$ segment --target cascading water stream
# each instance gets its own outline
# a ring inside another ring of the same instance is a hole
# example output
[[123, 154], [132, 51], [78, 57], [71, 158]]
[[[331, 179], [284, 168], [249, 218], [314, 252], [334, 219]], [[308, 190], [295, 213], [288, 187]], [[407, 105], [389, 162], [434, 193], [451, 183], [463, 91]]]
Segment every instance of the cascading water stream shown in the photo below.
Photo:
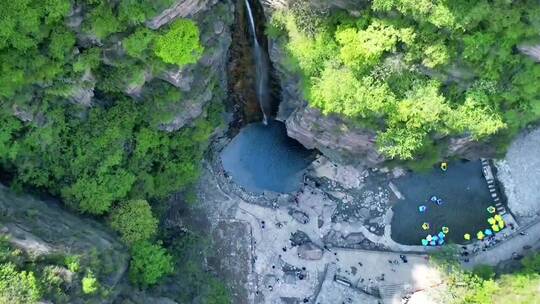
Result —
[[[238, 0], [236, 16], [239, 21], [233, 32], [233, 42], [239, 41], [231, 47], [233, 57], [229, 69], [233, 80], [230, 86], [233, 99], [236, 105], [243, 107], [239, 117], [238, 123], [243, 125], [239, 132], [223, 150], [220, 155], [224, 171], [231, 177], [232, 181], [246, 191], [264, 195], [265, 191], [280, 193], [293, 193], [302, 187], [304, 173], [309, 164], [314, 160], [315, 152], [306, 149], [297, 141], [289, 137], [284, 123], [274, 119], [279, 109], [279, 98], [273, 94], [279, 91], [278, 80], [273, 86], [274, 77], [272, 65], [267, 48], [266, 37], [261, 36], [257, 37], [257, 21], [264, 23], [263, 7], [257, 2], [262, 0]], [[246, 7], [241, 7], [244, 1]]]
[[271, 112], [271, 107], [269, 94], [269, 66], [268, 59], [265, 55], [258, 41], [254, 17], [252, 11], [249, 0], [245, 0], [245, 1], [250, 23], [250, 28], [254, 42], [254, 57], [256, 70], [255, 71], [255, 75], [256, 85], [255, 89], [260, 107], [263, 114], [263, 123], [268, 124], [268, 117]]

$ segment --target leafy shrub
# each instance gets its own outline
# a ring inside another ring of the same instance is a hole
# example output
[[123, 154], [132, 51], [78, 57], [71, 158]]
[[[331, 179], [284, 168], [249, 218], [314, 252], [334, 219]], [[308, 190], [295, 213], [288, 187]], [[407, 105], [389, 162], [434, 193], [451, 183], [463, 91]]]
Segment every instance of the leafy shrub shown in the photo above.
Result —
[[77, 255], [67, 255], [64, 260], [64, 263], [69, 270], [75, 273], [77, 273], [80, 269], [80, 257]]
[[204, 49], [200, 43], [199, 30], [196, 24], [192, 21], [188, 19], [181, 19], [174, 22], [166, 33], [160, 36], [157, 40], [155, 48], [155, 52], [157, 56], [167, 63], [174, 64], [181, 66], [194, 63], [201, 57]]
[[129, 275], [132, 282], [139, 285], [144, 286], [152, 285], [158, 282], [159, 279], [173, 272], [172, 256], [166, 252], [166, 250], [157, 244], [152, 244], [145, 241], [143, 242], [136, 243], [131, 247], [132, 259], [130, 265], [130, 270]]
[[538, 302], [540, 298], [538, 292], [538, 286], [540, 286], [540, 276], [536, 271], [531, 271], [527, 264], [526, 260], [532, 261], [537, 259], [540, 254], [537, 253], [525, 258], [522, 262], [524, 265], [524, 269], [513, 273], [509, 273], [497, 276], [492, 266], [479, 265], [474, 268], [472, 272], [462, 269], [458, 260], [453, 258], [459, 256], [454, 252], [450, 260], [443, 258], [433, 256], [434, 260], [442, 267], [443, 273], [448, 287], [447, 292], [440, 294], [439, 302], [461, 304], [465, 303], [478, 304], [491, 304], [514, 303], [525, 304]]
[[0, 264], [0, 303], [21, 304], [25, 304], [36, 303], [41, 297], [42, 293], [34, 273], [25, 271], [18, 271], [14, 264], [10, 263]]
[[489, 280], [494, 278], [495, 276], [495, 272], [493, 267], [488, 265], [484, 265], [480, 264], [480, 265], [475, 266], [472, 272], [475, 275], [485, 280]]
[[93, 10], [90, 15], [89, 23], [86, 28], [89, 33], [96, 35], [98, 38], [102, 39], [113, 33], [121, 30], [123, 26], [121, 22], [114, 13], [112, 8], [106, 3], [101, 3], [98, 7]]
[[88, 294], [89, 295], [94, 294], [98, 291], [100, 286], [99, 282], [96, 277], [95, 277], [91, 271], [88, 271], [86, 275], [83, 277], [82, 282], [82, 290], [84, 294]]
[[39, 280], [42, 286], [47, 298], [63, 299], [62, 302], [66, 302], [65, 288], [67, 284], [63, 274], [64, 270], [63, 268], [56, 266], [48, 265], [43, 268]]
[[540, 252], [538, 252], [525, 257], [521, 262], [524, 268], [524, 272], [531, 274], [539, 274], [540, 276]]
[[413, 35], [412, 29], [405, 28], [403, 29], [398, 29], [391, 25], [381, 20], [373, 20], [366, 30], [359, 30], [355, 28], [345, 28], [336, 30], [336, 39], [341, 46], [340, 53], [340, 58], [343, 64], [359, 71], [363, 71], [380, 62], [382, 57], [385, 52], [394, 51], [398, 42], [402, 41], [406, 43], [412, 43]]
[[206, 303], [209, 304], [229, 304], [231, 303], [230, 296], [229, 292], [223, 283], [220, 282], [215, 279], [211, 280], [210, 279], [209, 290], [206, 296]]
[[300, 30], [305, 34], [309, 36], [314, 36], [318, 32], [324, 27], [325, 18], [328, 17], [329, 13], [328, 9], [323, 8], [319, 8], [309, 2], [311, 1], [303, 0], [293, 0], [290, 5], [292, 13], [293, 11], [294, 20]]
[[4, 236], [0, 236], [0, 263], [4, 263], [9, 261], [11, 260], [13, 256], [13, 252], [10, 245], [8, 241], [8, 238]]
[[146, 54], [149, 49], [153, 48], [153, 44], [157, 36], [154, 32], [146, 28], [138, 30], [127, 38], [123, 40], [123, 46], [127, 54], [131, 56], [142, 60], [146, 60]]
[[111, 227], [120, 233], [123, 241], [129, 244], [150, 239], [152, 237], [156, 234], [158, 221], [153, 216], [150, 206], [146, 200], [133, 200], [120, 203], [111, 213], [110, 219]]

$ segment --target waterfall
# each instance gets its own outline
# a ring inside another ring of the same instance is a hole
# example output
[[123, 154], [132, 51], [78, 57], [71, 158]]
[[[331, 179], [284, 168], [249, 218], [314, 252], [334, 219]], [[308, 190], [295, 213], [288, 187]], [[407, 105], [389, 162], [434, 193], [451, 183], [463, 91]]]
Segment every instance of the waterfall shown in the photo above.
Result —
[[263, 123], [267, 124], [271, 109], [269, 94], [269, 60], [258, 42], [254, 16], [250, 5], [249, 0], [245, 0], [247, 10], [249, 17], [250, 27], [254, 42], [254, 57], [256, 69], [255, 72], [255, 78], [256, 84], [255, 89], [260, 107], [263, 114]]

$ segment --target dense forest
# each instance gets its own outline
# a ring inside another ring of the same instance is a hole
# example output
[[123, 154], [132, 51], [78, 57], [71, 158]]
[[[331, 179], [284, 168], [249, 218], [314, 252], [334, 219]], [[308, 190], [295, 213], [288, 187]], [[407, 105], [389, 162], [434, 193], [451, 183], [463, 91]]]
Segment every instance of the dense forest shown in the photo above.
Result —
[[436, 138], [466, 134], [478, 141], [492, 141], [502, 149], [517, 131], [540, 118], [540, 66], [517, 50], [519, 45], [539, 41], [540, 9], [536, 1], [443, 1], [375, 0], [356, 16], [317, 8], [306, 1], [295, 1], [290, 10], [275, 13], [267, 33], [274, 37], [284, 37], [292, 66], [303, 75], [304, 95], [311, 105], [320, 109], [326, 114], [337, 114], [348, 118], [359, 126], [377, 130], [379, 150], [390, 158], [413, 159], [431, 149]]
[[457, 247], [447, 247], [442, 251], [435, 253], [432, 257], [433, 262], [438, 265], [445, 275], [445, 280], [448, 285], [448, 291], [439, 296], [441, 303], [469, 303], [473, 304], [510, 303], [537, 303], [538, 299], [538, 286], [540, 286], [540, 253], [533, 254], [521, 260], [514, 271], [498, 271], [493, 267], [486, 265], [479, 265], [468, 271], [463, 270], [457, 259]]
[[[182, 95], [177, 88], [162, 80], [153, 80], [146, 84], [143, 93], [130, 95], [130, 89], [143, 85], [147, 74], [158, 74], [167, 68], [197, 63], [204, 49], [200, 42], [199, 28], [193, 20], [179, 19], [159, 30], [149, 30], [143, 22], [173, 4], [172, 0], [147, 1], [127, 0], [117, 1], [95, 0], [16, 0], [0, 2], [0, 166], [4, 176], [9, 176], [11, 188], [42, 190], [62, 198], [66, 205], [79, 212], [104, 217], [133, 251], [129, 277], [132, 283], [142, 287], [153, 285], [162, 277], [174, 271], [173, 258], [158, 241], [158, 220], [150, 205], [188, 187], [197, 180], [201, 158], [210, 135], [220, 122], [221, 105], [210, 105], [198, 120], [176, 132], [171, 133], [160, 131], [159, 125], [171, 118], [170, 103], [181, 103]], [[13, 261], [13, 252], [2, 244], [2, 266], [0, 272], [1, 303], [29, 303], [39, 300], [42, 295], [59, 294], [61, 279], [42, 269], [19, 269], [23, 264]], [[97, 269], [69, 260], [68, 266], [83, 273], [82, 286], [84, 294], [106, 294], [107, 290], [100, 290]], [[108, 58], [117, 54], [109, 51], [120, 45], [123, 56]], [[84, 96], [85, 88], [95, 87], [90, 100]], [[80, 19], [68, 18], [76, 12], [80, 15]], [[213, 284], [210, 280], [201, 284]]]

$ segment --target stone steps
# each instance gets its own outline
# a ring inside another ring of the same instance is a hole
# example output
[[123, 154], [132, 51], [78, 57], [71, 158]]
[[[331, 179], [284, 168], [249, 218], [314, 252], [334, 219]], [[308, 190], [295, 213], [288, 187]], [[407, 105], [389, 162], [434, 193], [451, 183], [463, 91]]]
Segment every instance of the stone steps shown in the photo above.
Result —
[[489, 160], [482, 158], [481, 160], [482, 168], [484, 172], [484, 176], [486, 180], [491, 197], [492, 198], [494, 203], [495, 203], [496, 209], [499, 214], [503, 215], [507, 213], [505, 208], [502, 204], [497, 192], [497, 188], [496, 188], [494, 179], [489, 178], [486, 176], [490, 175], [491, 177], [492, 173], [488, 174], [485, 173], [487, 172], [491, 172], [491, 166]]

